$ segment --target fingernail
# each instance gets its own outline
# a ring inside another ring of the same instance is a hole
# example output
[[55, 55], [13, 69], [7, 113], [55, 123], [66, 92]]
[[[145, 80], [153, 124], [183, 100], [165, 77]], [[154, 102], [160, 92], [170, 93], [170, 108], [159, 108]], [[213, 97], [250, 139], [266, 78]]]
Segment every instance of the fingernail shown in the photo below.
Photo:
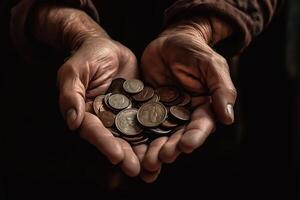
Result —
[[231, 104], [227, 104], [227, 112], [228, 116], [231, 118], [232, 124], [234, 121], [234, 113], [233, 106]]
[[72, 108], [68, 110], [66, 116], [66, 120], [69, 127], [70, 128], [72, 128], [72, 124], [73, 124], [77, 117], [77, 114], [75, 109], [73, 108]]

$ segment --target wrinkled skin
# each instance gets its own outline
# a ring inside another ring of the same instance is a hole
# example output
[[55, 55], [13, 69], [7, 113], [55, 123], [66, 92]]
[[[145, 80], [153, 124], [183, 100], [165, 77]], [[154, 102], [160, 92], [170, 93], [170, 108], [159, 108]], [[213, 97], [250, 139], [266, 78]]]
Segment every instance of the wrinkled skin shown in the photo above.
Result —
[[83, 44], [58, 71], [58, 79], [60, 94], [60, 103], [61, 111], [65, 116], [69, 128], [73, 130], [79, 129], [81, 137], [97, 147], [113, 164], [119, 164], [123, 171], [129, 176], [134, 176], [138, 175], [140, 168], [139, 160], [130, 145], [124, 140], [113, 136], [108, 129], [105, 128], [97, 116], [85, 111], [85, 105], [88, 101], [93, 99], [97, 96], [105, 93], [114, 78], [120, 77], [128, 79], [137, 77], [137, 66], [135, 57], [129, 49], [118, 43], [109, 39], [98, 38], [95, 38]]
[[156, 39], [150, 43], [143, 53], [141, 71], [145, 82], [155, 87], [167, 85], [176, 85], [184, 90], [192, 96], [192, 101], [193, 111], [191, 121], [184, 127], [168, 138], [164, 137], [154, 140], [149, 146], [141, 162], [144, 169], [141, 174], [142, 179], [148, 182], [152, 182], [157, 178], [163, 163], [170, 163], [174, 162], [181, 152], [190, 153], [201, 145], [214, 129], [216, 118], [225, 124], [230, 124], [234, 122], [233, 110], [232, 108], [235, 102], [236, 96], [236, 91], [230, 77], [229, 68], [225, 59], [211, 48], [208, 44], [212, 35], [210, 24], [203, 19], [196, 19], [193, 21], [183, 21], [168, 28]]
[[120, 77], [127, 79], [134, 78], [138, 78], [138, 73], [136, 57], [130, 50], [118, 42], [111, 39], [101, 27], [96, 23], [85, 13], [76, 9], [61, 7], [49, 4], [42, 4], [40, 8], [37, 10], [34, 34], [37, 39], [59, 50], [64, 48], [73, 53], [64, 64], [59, 68], [57, 75], [57, 79], [59, 90], [59, 100], [61, 112], [71, 130], [79, 130], [81, 137], [92, 144], [114, 164], [119, 166], [128, 176], [137, 176], [140, 172], [140, 163], [137, 156], [129, 143], [122, 139], [114, 137], [109, 130], [104, 127], [98, 117], [86, 111], [89, 102], [97, 96], [106, 92], [113, 79]]
[[148, 145], [140, 145], [132, 147], [124, 140], [113, 136], [103, 125], [98, 117], [85, 111], [88, 102], [100, 94], [105, 93], [114, 78], [121, 77], [126, 79], [137, 78], [138, 72], [136, 58], [130, 50], [121, 44], [111, 39], [103, 29], [87, 15], [83, 12], [75, 9], [58, 6], [54, 4], [42, 4], [36, 11], [36, 19], [33, 32], [36, 39], [50, 46], [59, 50], [63, 49], [72, 52], [72, 56], [59, 68], [57, 77], [60, 96], [60, 109], [68, 125], [71, 130], [79, 129], [81, 137], [97, 147], [113, 164], [118, 164], [127, 176], [139, 176], [146, 182], [154, 182], [158, 176], [163, 163], [173, 163], [181, 152], [190, 153], [202, 144], [208, 136], [214, 129], [215, 118], [226, 124], [231, 124], [234, 120], [232, 107], [234, 104], [236, 93], [230, 78], [228, 67], [225, 59], [212, 50], [207, 44], [211, 39], [210, 23], [200, 23], [182, 22], [168, 28], [145, 49], [141, 62], [142, 78], [148, 83], [155, 87], [168, 84], [178, 85], [193, 96], [192, 103], [194, 109], [190, 123], [171, 136], [158, 138]]

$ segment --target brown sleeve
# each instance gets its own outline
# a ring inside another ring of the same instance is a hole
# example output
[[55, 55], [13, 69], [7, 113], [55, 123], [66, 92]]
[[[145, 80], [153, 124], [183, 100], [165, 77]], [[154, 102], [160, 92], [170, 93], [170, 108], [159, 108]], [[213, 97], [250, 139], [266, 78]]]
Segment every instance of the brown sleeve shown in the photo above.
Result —
[[[41, 53], [41, 49], [37, 47], [38, 45], [33, 42], [28, 33], [28, 27], [30, 27], [30, 16], [34, 9], [37, 4], [51, 0], [22, 0], [11, 9], [10, 26], [10, 33], [12, 42], [14, 46], [20, 54], [24, 59], [30, 62], [33, 60], [39, 60], [43, 59]], [[62, 3], [75, 8], [81, 9], [88, 13], [94, 20], [99, 21], [98, 13], [91, 0], [62, 0], [58, 1], [52, 0], [61, 4]]]
[[246, 47], [247, 47], [254, 37], [260, 33], [268, 24], [273, 16], [278, 5], [283, 0], [178, 0], [170, 7], [165, 12], [165, 21], [166, 25], [170, 24], [175, 21], [185, 18], [197, 16], [209, 16], [211, 15], [219, 17], [224, 20], [232, 26], [234, 31], [234, 35], [221, 43], [220, 49], [227, 54], [233, 55], [241, 52]]

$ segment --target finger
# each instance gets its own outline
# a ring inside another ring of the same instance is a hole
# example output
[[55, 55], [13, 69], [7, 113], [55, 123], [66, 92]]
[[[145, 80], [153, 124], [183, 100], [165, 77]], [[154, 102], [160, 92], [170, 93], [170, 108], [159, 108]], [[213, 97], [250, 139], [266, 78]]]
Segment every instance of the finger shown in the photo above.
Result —
[[133, 149], [138, 158], [140, 162], [141, 164], [143, 160], [147, 150], [147, 146], [146, 144], [142, 144], [140, 145], [134, 146]]
[[62, 66], [58, 72], [59, 99], [60, 109], [67, 123], [68, 127], [73, 130], [77, 129], [80, 125], [83, 119], [85, 111], [85, 88], [80, 79], [78, 73], [75, 72], [71, 65], [66, 64]]
[[122, 147], [118, 140], [111, 134], [109, 130], [105, 128], [99, 118], [94, 115], [90, 113], [86, 112], [82, 124], [80, 128], [80, 133], [81, 137], [88, 141], [90, 143], [97, 147], [97, 149], [101, 152], [109, 159], [112, 164], [117, 164], [124, 160], [125, 155]]
[[231, 79], [228, 65], [226, 60], [212, 49], [202, 40], [197, 39], [197, 37], [192, 37], [188, 34], [177, 34], [167, 39], [163, 46], [163, 57], [167, 60], [173, 74], [186, 90], [197, 94], [205, 94], [207, 89], [212, 95], [212, 101], [213, 107], [218, 119], [225, 124], [232, 124], [234, 121], [234, 113], [233, 108], [236, 98], [236, 90]]
[[140, 163], [138, 158], [134, 152], [132, 148], [129, 144], [129, 143], [124, 140], [120, 138], [118, 138], [118, 140], [122, 146], [125, 156], [123, 161], [120, 164], [121, 169], [123, 170], [125, 174], [131, 177], [137, 176], [139, 174], [140, 170]]
[[143, 181], [147, 183], [152, 183], [156, 180], [157, 180], [158, 177], [161, 171], [161, 166], [157, 171], [153, 172], [150, 172], [144, 169], [141, 172], [140, 176]]
[[234, 121], [234, 112], [233, 107], [236, 101], [237, 93], [233, 83], [230, 76], [229, 68], [227, 62], [223, 57], [219, 56], [215, 56], [211, 61], [211, 65], [208, 69], [207, 82], [209, 90], [212, 95], [212, 102], [213, 108], [217, 117], [222, 123], [227, 124], [232, 124]]
[[143, 161], [142, 164], [143, 167], [147, 170], [151, 172], [157, 171], [161, 166], [162, 163], [161, 162], [159, 159], [159, 153], [163, 145], [164, 145], [168, 138], [166, 137], [160, 137], [151, 142], [149, 146]]
[[211, 132], [213, 131], [214, 127], [214, 120], [212, 116], [212, 114], [209, 109], [209, 104], [198, 107], [198, 108], [194, 111], [191, 118], [191, 122], [186, 126], [185, 132], [180, 140], [179, 145], [179, 149], [185, 153], [190, 153], [197, 148], [202, 145]]
[[183, 128], [182, 128], [169, 137], [169, 138], [165, 144], [163, 146], [159, 153], [159, 157], [162, 162], [165, 163], [173, 163], [180, 154], [180, 152], [178, 148], [178, 144], [183, 134], [184, 130]]

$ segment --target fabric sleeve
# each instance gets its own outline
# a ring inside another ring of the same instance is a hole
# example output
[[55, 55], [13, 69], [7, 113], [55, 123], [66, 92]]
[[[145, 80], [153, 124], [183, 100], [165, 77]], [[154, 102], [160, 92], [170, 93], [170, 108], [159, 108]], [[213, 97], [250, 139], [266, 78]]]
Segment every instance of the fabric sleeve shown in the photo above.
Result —
[[[21, 0], [11, 9], [10, 24], [10, 36], [13, 44], [19, 54], [26, 60], [30, 62], [33, 60], [41, 60], [44, 55], [41, 55], [41, 50], [39, 45], [32, 41], [32, 39], [28, 33], [28, 29], [30, 21], [30, 16], [34, 9], [37, 4], [45, 2], [49, 2], [51, 0]], [[96, 9], [91, 0], [62, 0], [58, 1], [52, 0], [54, 2], [83, 10], [91, 16], [94, 20], [99, 21], [98, 13]]]
[[209, 16], [211, 15], [219, 17], [229, 23], [233, 28], [233, 36], [221, 42], [218, 47], [222, 52], [226, 52], [226, 54], [235, 55], [243, 51], [244, 48], [247, 47], [254, 37], [258, 35], [268, 25], [278, 6], [283, 1], [277, 0], [178, 0], [165, 11], [165, 24], [166, 26], [180, 19], [197, 16]]

